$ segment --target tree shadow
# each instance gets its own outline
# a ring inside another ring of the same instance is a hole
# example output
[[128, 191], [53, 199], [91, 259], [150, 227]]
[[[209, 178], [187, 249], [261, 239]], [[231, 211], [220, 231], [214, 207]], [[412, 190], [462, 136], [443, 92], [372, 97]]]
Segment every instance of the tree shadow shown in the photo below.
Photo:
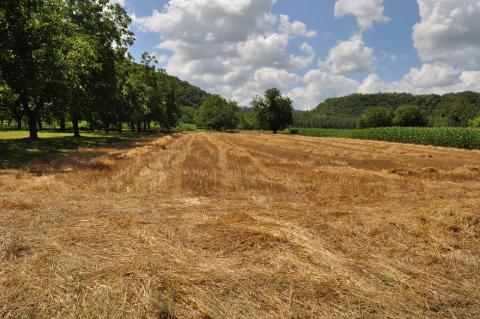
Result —
[[[42, 166], [51, 163], [60, 158], [68, 160], [69, 158], [78, 157], [80, 153], [74, 152], [81, 148], [90, 149], [98, 148], [94, 151], [82, 152], [81, 157], [85, 160], [89, 160], [106, 154], [107, 152], [100, 149], [111, 149], [124, 150], [139, 147], [157, 137], [162, 136], [157, 133], [155, 134], [128, 134], [116, 136], [96, 136], [94, 137], [86, 136], [78, 138], [70, 137], [52, 137], [35, 140], [25, 139], [0, 139], [0, 170], [5, 169], [25, 169], [31, 171], [38, 165]], [[96, 166], [90, 168], [97, 169], [107, 169], [98, 164], [90, 164]]]

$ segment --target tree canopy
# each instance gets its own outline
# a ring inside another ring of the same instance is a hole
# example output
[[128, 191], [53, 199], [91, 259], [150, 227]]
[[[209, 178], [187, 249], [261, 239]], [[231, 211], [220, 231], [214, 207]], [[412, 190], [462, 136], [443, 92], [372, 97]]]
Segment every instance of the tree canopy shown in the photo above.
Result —
[[206, 98], [201, 105], [199, 111], [199, 116], [201, 124], [206, 127], [212, 129], [216, 130], [229, 129], [235, 129], [239, 118], [237, 116], [238, 108], [237, 103], [233, 101], [227, 101], [221, 97], [217, 95], [213, 95]]
[[140, 63], [135, 62], [128, 52], [128, 47], [134, 43], [134, 36], [130, 29], [131, 18], [122, 6], [106, 0], [2, 0], [0, 4], [0, 97], [0, 113], [2, 117], [14, 118], [21, 127], [22, 118], [27, 117], [31, 138], [35, 138], [43, 120], [60, 123], [60, 128], [64, 130], [66, 121], [71, 122], [75, 136], [80, 136], [79, 121], [88, 121], [91, 130], [102, 128], [107, 131], [113, 128], [121, 131], [125, 122], [134, 130], [147, 130], [151, 122], [157, 122], [168, 131], [175, 126], [179, 116], [180, 105], [198, 106], [209, 95], [200, 89], [167, 74], [164, 70], [156, 68], [156, 58], [145, 52]]
[[282, 96], [280, 90], [273, 88], [266, 91], [264, 97], [255, 97], [251, 103], [254, 109], [254, 112], [258, 121], [260, 128], [264, 130], [270, 130], [275, 133], [286, 128], [293, 123], [293, 105], [292, 100], [288, 97]]

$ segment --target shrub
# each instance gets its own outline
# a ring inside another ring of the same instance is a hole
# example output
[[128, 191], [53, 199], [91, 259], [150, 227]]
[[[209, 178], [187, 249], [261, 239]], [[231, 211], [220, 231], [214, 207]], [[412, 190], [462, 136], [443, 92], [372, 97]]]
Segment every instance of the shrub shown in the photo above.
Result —
[[472, 127], [476, 128], [480, 128], [480, 116], [477, 117], [469, 121], [469, 126]]
[[365, 111], [360, 118], [359, 123], [359, 127], [362, 128], [387, 127], [392, 125], [393, 116], [392, 112], [388, 109], [384, 107], [368, 107]]
[[236, 102], [231, 101], [227, 101], [219, 96], [215, 95], [207, 97], [201, 105], [199, 111], [199, 115], [200, 121], [205, 127], [216, 130], [228, 129], [232, 129], [236, 128], [238, 121], [237, 115], [238, 109]]
[[397, 108], [394, 115], [393, 122], [394, 126], [411, 127], [422, 127], [426, 126], [428, 122], [426, 116], [425, 112], [417, 106], [413, 105], [402, 105]]
[[448, 96], [444, 101], [439, 104], [435, 112], [437, 116], [441, 117], [445, 119], [449, 126], [459, 127], [463, 127], [467, 126], [468, 122], [477, 115], [477, 111], [470, 102], [467, 98], [458, 96]]

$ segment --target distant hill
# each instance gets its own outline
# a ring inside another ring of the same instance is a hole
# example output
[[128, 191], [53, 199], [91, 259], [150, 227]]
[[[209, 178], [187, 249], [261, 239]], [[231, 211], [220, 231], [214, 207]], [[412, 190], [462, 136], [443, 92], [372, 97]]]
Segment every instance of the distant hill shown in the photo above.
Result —
[[352, 128], [357, 126], [358, 119], [363, 112], [369, 107], [374, 106], [380, 106], [395, 109], [401, 105], [416, 105], [422, 108], [426, 112], [428, 116], [433, 116], [436, 108], [445, 98], [452, 96], [459, 96], [468, 99], [473, 106], [480, 112], [480, 93], [468, 91], [467, 92], [453, 93], [442, 95], [431, 94], [427, 95], [414, 95], [406, 93], [390, 93], [368, 94], [355, 94], [343, 97], [333, 98], [328, 99], [318, 105], [314, 110], [305, 112], [295, 112], [295, 121], [294, 125], [298, 127], [315, 127], [338, 128]]
[[198, 107], [203, 101], [206, 97], [211, 94], [207, 92], [198, 87], [193, 85], [186, 81], [182, 80], [177, 77], [168, 74], [164, 74], [167, 78], [168, 81], [174, 82], [177, 89], [178, 98], [177, 96], [177, 102], [182, 105], [194, 107]]

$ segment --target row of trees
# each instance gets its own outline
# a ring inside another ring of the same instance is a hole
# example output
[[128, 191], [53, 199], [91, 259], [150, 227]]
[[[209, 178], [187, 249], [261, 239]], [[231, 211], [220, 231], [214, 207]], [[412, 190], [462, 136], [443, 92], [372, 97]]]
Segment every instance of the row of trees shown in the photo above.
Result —
[[[294, 126], [303, 127], [348, 128], [362, 127], [369, 124], [365, 124], [366, 116], [374, 117], [382, 112], [388, 126], [468, 126], [474, 118], [480, 114], [480, 94], [474, 92], [450, 93], [443, 96], [433, 94], [416, 96], [411, 94], [403, 93], [369, 94], [356, 94], [344, 97], [329, 99], [320, 104], [316, 109], [306, 112], [296, 112]], [[400, 107], [401, 113], [414, 114], [416, 118], [422, 118], [417, 122], [406, 122], [397, 118], [401, 115], [395, 114]]]
[[257, 96], [251, 101], [252, 109], [240, 109], [235, 101], [228, 101], [217, 95], [212, 95], [206, 98], [200, 106], [198, 110], [194, 108], [184, 107], [182, 109], [181, 122], [194, 123], [207, 128], [217, 130], [229, 130], [237, 128], [250, 130], [254, 129], [269, 130], [276, 132], [284, 129], [293, 123], [293, 104], [290, 98], [281, 95], [281, 92], [277, 88], [273, 88], [266, 91], [263, 97]]
[[91, 129], [103, 128], [107, 131], [113, 128], [121, 131], [126, 122], [132, 130], [147, 130], [152, 120], [168, 130], [175, 125], [179, 115], [177, 82], [163, 71], [155, 68], [156, 59], [145, 53], [140, 64], [136, 63], [128, 52], [128, 47], [134, 43], [134, 35], [129, 29], [131, 19], [122, 6], [111, 3], [107, 0], [1, 0], [0, 5], [0, 92], [0, 115], [15, 119], [20, 127], [23, 117], [27, 118], [31, 138], [35, 139], [42, 122], [57, 123], [64, 130], [67, 121], [71, 122], [75, 136], [80, 136], [79, 122], [83, 120], [88, 122]]
[[430, 117], [425, 110], [418, 106], [412, 105], [401, 105], [393, 111], [385, 107], [368, 107], [361, 116], [358, 124], [360, 128], [375, 127], [386, 127], [390, 126], [413, 127], [437, 126], [438, 127], [464, 127], [466, 126], [479, 127], [480, 117], [476, 117], [480, 114], [465, 97], [455, 97], [451, 96], [440, 103], [433, 113], [433, 117]]

